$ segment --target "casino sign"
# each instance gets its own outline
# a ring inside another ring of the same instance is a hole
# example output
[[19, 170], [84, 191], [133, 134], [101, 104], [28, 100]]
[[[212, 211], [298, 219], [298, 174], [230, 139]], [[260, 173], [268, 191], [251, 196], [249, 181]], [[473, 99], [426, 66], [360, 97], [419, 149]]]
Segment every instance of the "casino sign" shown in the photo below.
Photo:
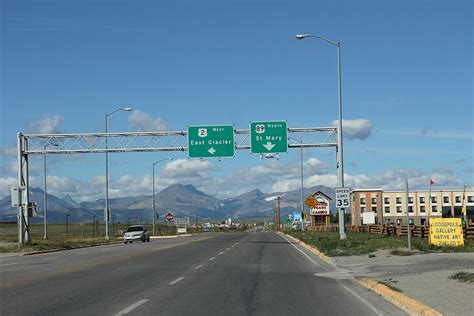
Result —
[[315, 207], [310, 210], [310, 215], [330, 215], [329, 203], [331, 199], [326, 195], [320, 191], [319, 191], [312, 195], [314, 196], [314, 197], [318, 202]]

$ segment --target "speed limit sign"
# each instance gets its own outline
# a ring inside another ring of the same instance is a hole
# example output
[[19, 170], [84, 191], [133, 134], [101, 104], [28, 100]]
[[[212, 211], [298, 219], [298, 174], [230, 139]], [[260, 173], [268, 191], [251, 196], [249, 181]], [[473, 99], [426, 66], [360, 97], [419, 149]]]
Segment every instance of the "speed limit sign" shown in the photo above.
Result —
[[339, 208], [350, 208], [351, 206], [350, 193], [350, 188], [337, 188], [335, 189], [336, 195], [336, 207]]

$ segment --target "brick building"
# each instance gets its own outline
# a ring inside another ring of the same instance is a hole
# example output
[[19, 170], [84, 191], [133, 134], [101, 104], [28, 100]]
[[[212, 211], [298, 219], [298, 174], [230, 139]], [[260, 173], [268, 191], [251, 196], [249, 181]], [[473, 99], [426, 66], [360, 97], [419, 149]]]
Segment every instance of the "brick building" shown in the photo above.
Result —
[[[404, 191], [385, 191], [381, 189], [358, 189], [351, 191], [352, 205], [352, 225], [363, 225], [363, 218], [362, 213], [367, 212], [374, 212], [376, 224], [383, 224], [387, 223], [396, 224], [406, 224], [406, 195]], [[426, 225], [428, 217], [462, 217], [463, 195], [463, 190], [431, 190], [431, 202], [429, 199], [429, 190], [418, 190], [416, 191], [410, 191], [408, 195], [408, 204], [410, 223], [417, 225]], [[464, 205], [467, 211], [468, 219], [474, 222], [474, 190], [470, 189], [465, 192]]]

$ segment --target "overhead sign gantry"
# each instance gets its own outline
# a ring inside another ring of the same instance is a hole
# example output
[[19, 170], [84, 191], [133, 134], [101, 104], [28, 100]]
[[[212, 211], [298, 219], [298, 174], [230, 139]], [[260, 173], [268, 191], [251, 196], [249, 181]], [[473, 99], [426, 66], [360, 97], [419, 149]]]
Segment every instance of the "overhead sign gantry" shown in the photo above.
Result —
[[[28, 165], [29, 155], [48, 154], [77, 154], [127, 152], [189, 151], [189, 157], [198, 158], [209, 158], [234, 157], [234, 150], [245, 150], [252, 149], [252, 153], [270, 153], [285, 152], [290, 148], [337, 147], [337, 127], [288, 128], [285, 122], [258, 122], [251, 123], [253, 132], [249, 129], [234, 129], [233, 125], [205, 126], [192, 126], [186, 131], [138, 132], [110, 133], [41, 134], [17, 134], [18, 164], [18, 188], [20, 192], [15, 191], [18, 197], [18, 210], [17, 215], [19, 244], [29, 243], [30, 239], [29, 219], [30, 215]], [[58, 146], [45, 146], [53, 143]], [[106, 222], [108, 217], [104, 214]], [[255, 134], [255, 140], [251, 141]], [[199, 137], [200, 132], [203, 137]]]

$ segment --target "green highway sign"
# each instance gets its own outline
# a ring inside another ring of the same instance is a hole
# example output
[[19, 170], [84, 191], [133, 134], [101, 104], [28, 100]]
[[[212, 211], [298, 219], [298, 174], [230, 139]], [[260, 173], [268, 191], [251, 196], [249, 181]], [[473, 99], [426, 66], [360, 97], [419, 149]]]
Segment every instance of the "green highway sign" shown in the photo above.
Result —
[[286, 153], [288, 149], [287, 126], [287, 122], [285, 121], [263, 122], [251, 122], [251, 126], [250, 130], [251, 134], [251, 152], [259, 154], [274, 153]]
[[188, 126], [188, 153], [190, 158], [205, 158], [214, 157], [218, 158], [225, 157], [233, 157], [235, 149], [234, 142], [234, 127], [231, 125], [225, 125], [221, 126]]

